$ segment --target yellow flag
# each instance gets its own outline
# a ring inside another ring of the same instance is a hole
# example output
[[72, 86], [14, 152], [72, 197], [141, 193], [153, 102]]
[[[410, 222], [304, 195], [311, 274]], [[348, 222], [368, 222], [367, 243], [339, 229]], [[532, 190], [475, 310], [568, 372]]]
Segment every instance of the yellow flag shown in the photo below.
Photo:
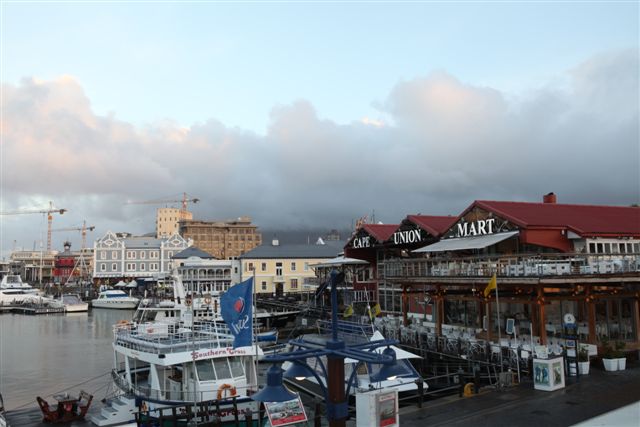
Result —
[[380, 303], [376, 303], [373, 308], [373, 310], [374, 316], [378, 316], [381, 312], [381, 308], [379, 304]]
[[352, 316], [353, 314], [353, 307], [350, 305], [346, 307], [345, 311], [343, 316], [346, 318]]
[[490, 294], [493, 289], [496, 289], [497, 285], [497, 280], [495, 272], [484, 290], [484, 296], [486, 297]]

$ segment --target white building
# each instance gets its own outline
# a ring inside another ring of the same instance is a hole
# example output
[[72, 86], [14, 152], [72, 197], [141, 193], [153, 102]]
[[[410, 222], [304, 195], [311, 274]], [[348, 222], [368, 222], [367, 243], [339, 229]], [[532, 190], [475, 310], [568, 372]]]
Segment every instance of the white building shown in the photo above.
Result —
[[111, 279], [157, 277], [171, 272], [173, 265], [171, 259], [174, 255], [190, 246], [192, 242], [186, 240], [177, 234], [164, 238], [145, 237], [131, 236], [127, 234], [114, 233], [110, 231], [94, 242], [93, 275], [94, 279]]
[[188, 293], [202, 294], [214, 294], [224, 292], [232, 285], [240, 282], [240, 260], [217, 260], [211, 255], [197, 248], [192, 246], [174, 256], [173, 261]]

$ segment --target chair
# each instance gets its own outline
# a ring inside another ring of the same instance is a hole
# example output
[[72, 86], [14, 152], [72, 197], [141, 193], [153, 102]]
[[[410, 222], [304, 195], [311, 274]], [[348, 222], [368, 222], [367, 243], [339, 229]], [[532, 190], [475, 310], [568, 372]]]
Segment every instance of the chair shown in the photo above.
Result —
[[60, 416], [56, 410], [51, 410], [47, 401], [38, 396], [37, 401], [43, 414], [43, 422], [56, 422]]

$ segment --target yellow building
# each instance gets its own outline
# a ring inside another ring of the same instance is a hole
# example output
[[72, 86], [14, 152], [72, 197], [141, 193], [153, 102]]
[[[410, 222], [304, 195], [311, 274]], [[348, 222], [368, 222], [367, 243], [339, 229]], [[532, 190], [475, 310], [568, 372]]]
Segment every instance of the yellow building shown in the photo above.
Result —
[[191, 212], [176, 208], [158, 208], [156, 216], [156, 238], [164, 238], [169, 237], [179, 232], [179, 223], [183, 220], [193, 220], [193, 215]]
[[270, 244], [260, 246], [248, 252], [240, 257], [243, 281], [255, 275], [256, 293], [275, 295], [311, 291], [315, 289], [315, 272], [310, 266], [336, 257], [343, 249], [344, 241], [332, 241], [326, 244], [279, 244], [278, 240], [273, 240]]
[[180, 222], [180, 234], [186, 239], [192, 239], [195, 246], [219, 259], [235, 259], [258, 246], [262, 243], [262, 236], [257, 230], [257, 226], [251, 224], [251, 218], [247, 216], [240, 217], [236, 220], [226, 221], [204, 221], [188, 220]]

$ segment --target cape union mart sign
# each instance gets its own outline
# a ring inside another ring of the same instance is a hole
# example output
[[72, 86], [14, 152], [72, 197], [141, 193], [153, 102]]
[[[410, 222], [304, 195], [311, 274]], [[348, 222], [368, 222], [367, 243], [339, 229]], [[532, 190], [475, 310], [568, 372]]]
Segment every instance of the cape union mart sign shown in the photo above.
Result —
[[491, 218], [484, 220], [480, 220], [473, 222], [466, 222], [457, 224], [457, 237], [464, 237], [484, 235], [491, 234], [494, 232], [493, 227], [495, 222], [495, 218]]
[[420, 229], [414, 229], [412, 230], [398, 231], [393, 234], [393, 240], [394, 244], [416, 243], [422, 241], [422, 235]]

